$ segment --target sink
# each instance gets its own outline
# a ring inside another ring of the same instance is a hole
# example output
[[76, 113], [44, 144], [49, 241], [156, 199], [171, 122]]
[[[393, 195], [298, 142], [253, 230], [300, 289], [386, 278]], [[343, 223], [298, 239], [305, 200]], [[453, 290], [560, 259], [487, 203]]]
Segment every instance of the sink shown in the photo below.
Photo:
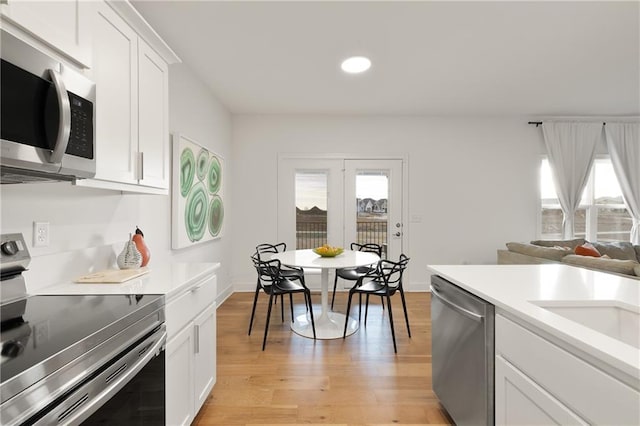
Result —
[[638, 308], [622, 304], [615, 301], [582, 302], [570, 301], [565, 302], [557, 301], [530, 301], [534, 304], [544, 309], [603, 334], [640, 349], [640, 312]]

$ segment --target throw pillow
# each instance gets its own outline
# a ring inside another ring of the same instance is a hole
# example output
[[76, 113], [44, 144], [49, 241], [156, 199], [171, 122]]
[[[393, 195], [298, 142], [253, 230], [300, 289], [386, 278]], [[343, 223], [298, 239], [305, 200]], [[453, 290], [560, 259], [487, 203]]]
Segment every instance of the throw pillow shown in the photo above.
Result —
[[600, 253], [592, 244], [588, 243], [584, 243], [584, 244], [576, 247], [574, 252], [578, 255], [596, 257], [601, 257]]
[[638, 265], [634, 267], [634, 271], [636, 275], [636, 276], [640, 277], [640, 265]]
[[573, 250], [577, 246], [581, 245], [588, 241], [583, 238], [577, 238], [579, 239], [567, 240], [534, 240], [529, 243], [537, 246], [550, 247], [558, 246], [569, 247]]
[[597, 242], [590, 242], [601, 255], [608, 255], [614, 259], [629, 260], [638, 261], [637, 256], [633, 246], [630, 242]]

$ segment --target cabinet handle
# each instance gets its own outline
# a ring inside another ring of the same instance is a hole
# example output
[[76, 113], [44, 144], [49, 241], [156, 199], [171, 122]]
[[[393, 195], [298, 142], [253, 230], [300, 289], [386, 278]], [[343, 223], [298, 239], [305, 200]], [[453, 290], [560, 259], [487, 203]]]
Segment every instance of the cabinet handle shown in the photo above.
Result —
[[195, 347], [194, 347], [196, 355], [198, 353], [199, 353], [199, 330], [199, 325], [195, 325], [194, 328], [195, 337], [194, 340]]
[[140, 180], [144, 180], [144, 153], [142, 152], [140, 152]]
[[189, 291], [193, 292], [196, 292], [198, 290], [202, 287], [204, 286], [205, 282], [205, 281], [202, 282], [190, 289], [192, 290]]

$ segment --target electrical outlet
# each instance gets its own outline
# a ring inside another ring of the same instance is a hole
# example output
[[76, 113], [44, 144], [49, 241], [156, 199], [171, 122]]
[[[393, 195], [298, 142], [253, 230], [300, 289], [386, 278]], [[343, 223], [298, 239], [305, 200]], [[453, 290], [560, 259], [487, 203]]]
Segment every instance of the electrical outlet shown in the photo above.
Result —
[[49, 247], [49, 222], [33, 222], [33, 247]]

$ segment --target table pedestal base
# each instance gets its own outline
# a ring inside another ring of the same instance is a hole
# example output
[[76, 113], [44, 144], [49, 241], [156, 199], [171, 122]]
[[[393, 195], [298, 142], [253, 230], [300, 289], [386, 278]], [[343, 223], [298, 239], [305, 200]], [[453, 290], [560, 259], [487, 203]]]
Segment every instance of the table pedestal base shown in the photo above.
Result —
[[[344, 337], [343, 336], [346, 315], [339, 313], [327, 312], [316, 318], [314, 315], [316, 335], [316, 339], [336, 339]], [[304, 314], [296, 317], [295, 322], [291, 323], [291, 328], [295, 333], [308, 338], [313, 338], [313, 332], [309, 314]], [[358, 331], [358, 321], [350, 318], [347, 326], [346, 337]]]

